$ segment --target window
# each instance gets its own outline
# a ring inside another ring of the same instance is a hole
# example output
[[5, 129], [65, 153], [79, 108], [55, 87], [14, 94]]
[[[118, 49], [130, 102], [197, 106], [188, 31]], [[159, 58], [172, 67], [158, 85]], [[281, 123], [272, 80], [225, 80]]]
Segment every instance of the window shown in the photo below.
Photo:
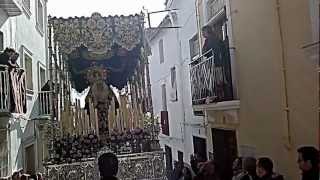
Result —
[[161, 121], [161, 126], [162, 134], [169, 136], [170, 136], [170, 129], [169, 118], [168, 111], [161, 111], [160, 117]]
[[43, 33], [44, 25], [44, 14], [43, 5], [41, 1], [42, 0], [38, 0], [37, 3], [37, 25], [39, 29], [41, 32], [42, 33]]
[[31, 56], [25, 53], [24, 56], [24, 60], [26, 75], [26, 83], [27, 91], [28, 93], [32, 93], [33, 89], [33, 77], [32, 73], [33, 75], [32, 64], [32, 60]]
[[162, 93], [162, 109], [163, 111], [167, 111], [167, 103], [166, 90], [166, 86], [164, 83], [161, 87]]
[[45, 85], [46, 81], [46, 73], [44, 68], [40, 66], [39, 67], [39, 79], [38, 77], [39, 81], [39, 90], [41, 90], [41, 88]]
[[198, 55], [199, 55], [200, 47], [198, 35], [197, 33], [193, 38], [189, 40], [190, 54], [191, 60]]
[[177, 68], [173, 67], [171, 69], [171, 84], [172, 88], [176, 87], [176, 69]]
[[162, 86], [161, 84], [162, 96], [162, 110], [160, 115], [161, 123], [162, 133], [168, 136], [170, 135], [169, 130], [169, 118], [167, 108], [166, 90], [166, 86], [164, 83]]
[[164, 44], [162, 38], [159, 42], [159, 52], [160, 64], [164, 62]]
[[4, 37], [3, 32], [0, 31], [0, 51], [3, 51], [4, 49]]
[[183, 163], [184, 161], [184, 156], [183, 152], [179, 151], [177, 151], [178, 153], [178, 161]]
[[[193, 137], [194, 154], [197, 154], [206, 161], [207, 159], [207, 148], [206, 139], [200, 137], [194, 136]], [[215, 147], [217, 147], [216, 145]]]
[[178, 97], [177, 99], [177, 89], [176, 74], [176, 69], [177, 68], [173, 67], [171, 69], [171, 85], [170, 100], [173, 101], [177, 101]]

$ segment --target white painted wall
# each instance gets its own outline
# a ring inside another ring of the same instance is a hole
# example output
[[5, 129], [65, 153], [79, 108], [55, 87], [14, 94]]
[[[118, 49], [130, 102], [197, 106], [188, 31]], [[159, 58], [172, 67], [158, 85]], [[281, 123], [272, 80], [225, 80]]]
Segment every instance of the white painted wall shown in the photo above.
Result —
[[[174, 1], [167, 3], [172, 5], [168, 9], [176, 8], [180, 10], [176, 12], [178, 16], [177, 21], [172, 22], [174, 26], [183, 26], [179, 29], [163, 29], [150, 43], [152, 50], [152, 56], [150, 56], [150, 72], [152, 89], [153, 105], [155, 114], [160, 116], [160, 112], [162, 108], [161, 84], [165, 83], [167, 88], [167, 97], [170, 128], [170, 138], [160, 134], [160, 142], [162, 146], [167, 145], [171, 147], [173, 160], [178, 160], [178, 151], [184, 152], [184, 161], [189, 163], [190, 154], [193, 154], [193, 136], [205, 137], [205, 133], [204, 128], [195, 126], [197, 124], [204, 124], [203, 117], [197, 117], [193, 115], [191, 100], [191, 90], [189, 69], [190, 57], [189, 40], [195, 35], [197, 30], [196, 23], [195, 4], [193, 0], [174, 0]], [[176, 66], [178, 89], [178, 101], [174, 102], [170, 102], [170, 90], [171, 86], [170, 81], [170, 67]], [[160, 64], [158, 45], [160, 39], [163, 39], [164, 43], [165, 62]]]
[[[24, 51], [29, 51], [29, 52], [33, 60], [32, 70], [33, 68], [33, 84], [34, 94], [31, 96], [27, 96], [27, 112], [22, 118], [18, 117], [10, 119], [10, 144], [9, 148], [10, 154], [10, 161], [9, 170], [13, 171], [23, 167], [24, 147], [33, 143], [37, 148], [37, 139], [35, 135], [40, 133], [35, 132], [35, 121], [29, 120], [35, 118], [38, 113], [38, 104], [35, 103], [38, 96], [39, 84], [39, 67], [40, 63], [46, 69], [47, 61], [47, 56], [46, 38], [47, 36], [45, 28], [41, 34], [37, 29], [36, 22], [36, 0], [31, 0], [30, 17], [25, 13], [19, 16], [8, 18], [0, 28], [0, 29], [4, 34], [4, 47], [10, 47], [15, 49], [19, 52], [21, 60]], [[0, 8], [0, 25], [2, 24], [3, 18], [2, 14], [4, 14]], [[24, 67], [19, 60], [18, 61], [20, 67]], [[43, 1], [44, 8], [47, 1]], [[46, 16], [45, 17], [45, 22], [47, 22]], [[36, 169], [38, 164], [36, 163]], [[43, 13], [46, 15], [46, 12]]]

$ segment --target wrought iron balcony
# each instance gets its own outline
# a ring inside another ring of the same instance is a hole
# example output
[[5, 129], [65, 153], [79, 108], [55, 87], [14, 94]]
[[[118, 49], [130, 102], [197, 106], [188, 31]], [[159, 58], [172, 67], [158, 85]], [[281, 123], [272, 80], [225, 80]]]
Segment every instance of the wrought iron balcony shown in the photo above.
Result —
[[43, 117], [44, 116], [50, 116], [51, 114], [50, 103], [52, 102], [51, 99], [51, 91], [40, 91], [38, 96], [39, 100], [39, 116]]
[[225, 0], [209, 0], [207, 3], [207, 19], [208, 21], [221, 11], [224, 8], [225, 4]]
[[8, 66], [4, 65], [0, 65], [0, 112], [3, 113], [25, 113], [26, 111], [26, 101], [25, 80], [25, 74], [23, 69], [17, 68], [9, 68]]
[[190, 73], [191, 82], [192, 104], [195, 105], [207, 104], [219, 102], [224, 101], [228, 101], [233, 99], [233, 94], [231, 73], [231, 69], [230, 60], [229, 56], [225, 56], [219, 63], [215, 59], [213, 55], [208, 58], [206, 57], [209, 53], [214, 54], [211, 52], [207, 52], [207, 53], [195, 60], [190, 64], [191, 68]]
[[9, 74], [8, 67], [6, 66], [0, 66], [0, 112], [10, 112], [10, 95], [9, 78]]

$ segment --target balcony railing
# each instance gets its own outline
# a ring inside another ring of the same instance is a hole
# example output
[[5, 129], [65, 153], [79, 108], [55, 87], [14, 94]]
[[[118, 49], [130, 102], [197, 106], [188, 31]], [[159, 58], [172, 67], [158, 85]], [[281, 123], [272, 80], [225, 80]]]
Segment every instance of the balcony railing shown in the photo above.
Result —
[[207, 15], [208, 21], [221, 11], [224, 8], [225, 4], [225, 0], [209, 0], [207, 4]]
[[206, 55], [210, 53], [213, 54], [212, 52], [208, 52], [208, 53], [200, 57], [194, 61], [190, 64], [191, 68], [190, 73], [191, 82], [192, 104], [195, 105], [207, 104], [212, 103], [224, 101], [228, 101], [233, 99], [232, 81], [231, 74], [231, 69], [230, 60], [229, 56], [226, 56], [219, 62], [215, 59], [213, 55], [206, 59]]
[[52, 102], [51, 99], [51, 91], [40, 91], [39, 94], [39, 116], [49, 116], [51, 114], [50, 103]]
[[8, 66], [4, 65], [0, 65], [0, 112], [11, 113], [25, 113], [26, 111], [26, 101], [25, 80], [25, 74], [23, 69], [17, 68], [9, 68]]
[[10, 112], [10, 93], [9, 88], [10, 90], [9, 83], [9, 74], [8, 67], [6, 66], [0, 66], [0, 112]]

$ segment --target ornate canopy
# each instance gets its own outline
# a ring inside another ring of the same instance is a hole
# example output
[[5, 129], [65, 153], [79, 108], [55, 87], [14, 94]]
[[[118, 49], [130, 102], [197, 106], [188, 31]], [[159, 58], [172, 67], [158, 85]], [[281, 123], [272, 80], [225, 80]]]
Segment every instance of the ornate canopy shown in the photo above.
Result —
[[83, 46], [87, 47], [89, 52], [92, 52], [102, 54], [112, 53], [113, 45], [117, 45], [129, 51], [133, 50], [137, 46], [141, 43], [142, 39], [143, 25], [144, 21], [142, 15], [118, 16], [113, 16], [103, 17], [98, 13], [93, 13], [91, 17], [78, 17], [65, 19], [53, 17], [50, 21], [53, 27], [54, 40], [59, 42], [60, 50], [64, 53], [70, 54], [73, 51], [78, 47]]
[[143, 14], [139, 15], [121, 16], [113, 16], [103, 17], [98, 13], [93, 13], [91, 17], [76, 17], [67, 19], [54, 17], [50, 18], [49, 22], [52, 27], [53, 40], [57, 43], [59, 50], [64, 56], [68, 57], [68, 62], [75, 88], [79, 91], [81, 91], [87, 87], [88, 83], [84, 75], [85, 75], [88, 68], [97, 66], [105, 68], [108, 72], [108, 76], [106, 83], [121, 89], [126, 83], [129, 77], [133, 74], [134, 70], [138, 63], [141, 50], [144, 44], [144, 18]]

